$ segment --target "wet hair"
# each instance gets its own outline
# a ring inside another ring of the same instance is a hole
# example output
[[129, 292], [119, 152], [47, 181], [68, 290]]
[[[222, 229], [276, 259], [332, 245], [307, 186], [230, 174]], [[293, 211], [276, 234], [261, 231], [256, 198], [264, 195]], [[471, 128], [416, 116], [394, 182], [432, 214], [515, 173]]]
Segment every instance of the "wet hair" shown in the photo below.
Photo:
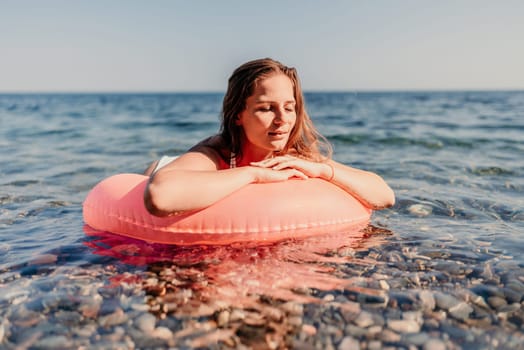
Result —
[[[304, 99], [296, 68], [288, 67], [277, 61], [270, 58], [264, 58], [247, 62], [238, 67], [229, 78], [227, 91], [223, 99], [222, 118], [222, 123], [220, 131], [221, 141], [223, 145], [224, 151], [232, 152], [241, 157], [243, 134], [242, 126], [237, 125], [236, 121], [241, 112], [246, 108], [246, 101], [254, 92], [257, 83], [275, 74], [284, 74], [291, 80], [296, 104], [296, 122], [285, 147], [278, 154], [292, 153], [296, 156], [316, 161], [321, 161], [330, 158], [332, 153], [331, 145], [327, 141], [315, 128], [306, 110]], [[230, 156], [223, 153], [224, 159]]]

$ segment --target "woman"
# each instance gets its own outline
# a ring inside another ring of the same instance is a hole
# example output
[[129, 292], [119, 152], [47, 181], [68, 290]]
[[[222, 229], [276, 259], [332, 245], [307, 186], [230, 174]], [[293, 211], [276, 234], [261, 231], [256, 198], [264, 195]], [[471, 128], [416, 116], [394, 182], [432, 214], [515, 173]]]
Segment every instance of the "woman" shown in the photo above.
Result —
[[267, 58], [247, 62], [235, 70], [229, 80], [228, 88], [223, 103], [221, 132], [201, 142], [182, 155], [159, 169], [154, 163], [145, 173], [151, 177], [144, 195], [145, 206], [152, 215], [165, 216], [206, 207], [248, 184], [283, 181], [293, 178], [305, 179], [311, 177], [321, 178], [338, 186], [358, 199], [370, 209], [382, 209], [393, 205], [395, 200], [393, 191], [378, 175], [341, 164], [331, 159], [331, 147], [315, 129], [305, 109], [304, 100], [296, 70], [271, 59]]

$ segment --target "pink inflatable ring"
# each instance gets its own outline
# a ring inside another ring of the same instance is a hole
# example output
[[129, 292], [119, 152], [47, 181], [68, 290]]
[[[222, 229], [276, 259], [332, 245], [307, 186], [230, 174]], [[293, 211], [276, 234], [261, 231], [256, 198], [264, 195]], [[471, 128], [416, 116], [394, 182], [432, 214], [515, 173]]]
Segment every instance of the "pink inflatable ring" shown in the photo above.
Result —
[[143, 202], [143, 196], [148, 177], [135, 174], [118, 174], [103, 180], [90, 191], [83, 204], [83, 216], [86, 223], [94, 229], [118, 234], [150, 242], [181, 245], [207, 244], [220, 245], [238, 242], [274, 242], [291, 238], [299, 238], [322, 234], [359, 230], [368, 223], [372, 211], [338, 187], [322, 179], [292, 180], [284, 182], [248, 185], [207, 208], [164, 218], [154, 216], [148, 213]]

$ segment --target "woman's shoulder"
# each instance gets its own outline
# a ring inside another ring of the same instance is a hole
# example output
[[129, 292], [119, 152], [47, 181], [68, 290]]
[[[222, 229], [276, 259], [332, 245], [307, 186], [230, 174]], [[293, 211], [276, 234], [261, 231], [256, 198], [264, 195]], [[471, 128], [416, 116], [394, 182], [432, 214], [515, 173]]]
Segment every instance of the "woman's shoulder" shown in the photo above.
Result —
[[225, 146], [221, 136], [219, 135], [214, 135], [203, 140], [194, 146], [190, 148], [188, 152], [194, 152], [201, 153], [208, 157], [216, 163], [220, 169], [225, 167], [224, 165], [228, 165], [230, 153]]

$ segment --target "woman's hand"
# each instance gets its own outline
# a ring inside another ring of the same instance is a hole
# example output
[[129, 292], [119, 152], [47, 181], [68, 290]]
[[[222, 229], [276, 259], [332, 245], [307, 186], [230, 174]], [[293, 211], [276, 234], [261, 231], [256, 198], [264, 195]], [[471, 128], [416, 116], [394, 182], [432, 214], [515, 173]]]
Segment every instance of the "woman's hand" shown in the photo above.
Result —
[[254, 166], [269, 169], [280, 172], [287, 170], [294, 170], [299, 172], [306, 177], [331, 179], [333, 175], [333, 168], [326, 163], [318, 163], [299, 158], [289, 155], [279, 156], [261, 161], [257, 162], [252, 162], [251, 165]]
[[297, 169], [290, 168], [278, 169], [274, 169], [270, 167], [258, 166], [254, 162], [250, 169], [254, 170], [255, 175], [254, 175], [256, 183], [261, 183], [278, 182], [285, 181], [292, 178], [302, 179], [306, 179], [309, 177], [301, 171]]
[[373, 209], [383, 209], [394, 205], [395, 201], [394, 193], [381, 177], [374, 173], [350, 167], [331, 160], [326, 162], [314, 162], [288, 155], [268, 159], [258, 162], [251, 163], [252, 166], [268, 169], [274, 169], [273, 172], [277, 173], [289, 170], [293, 170], [298, 171], [308, 177], [313, 177], [322, 178], [336, 185], [357, 198], [366, 206]]

